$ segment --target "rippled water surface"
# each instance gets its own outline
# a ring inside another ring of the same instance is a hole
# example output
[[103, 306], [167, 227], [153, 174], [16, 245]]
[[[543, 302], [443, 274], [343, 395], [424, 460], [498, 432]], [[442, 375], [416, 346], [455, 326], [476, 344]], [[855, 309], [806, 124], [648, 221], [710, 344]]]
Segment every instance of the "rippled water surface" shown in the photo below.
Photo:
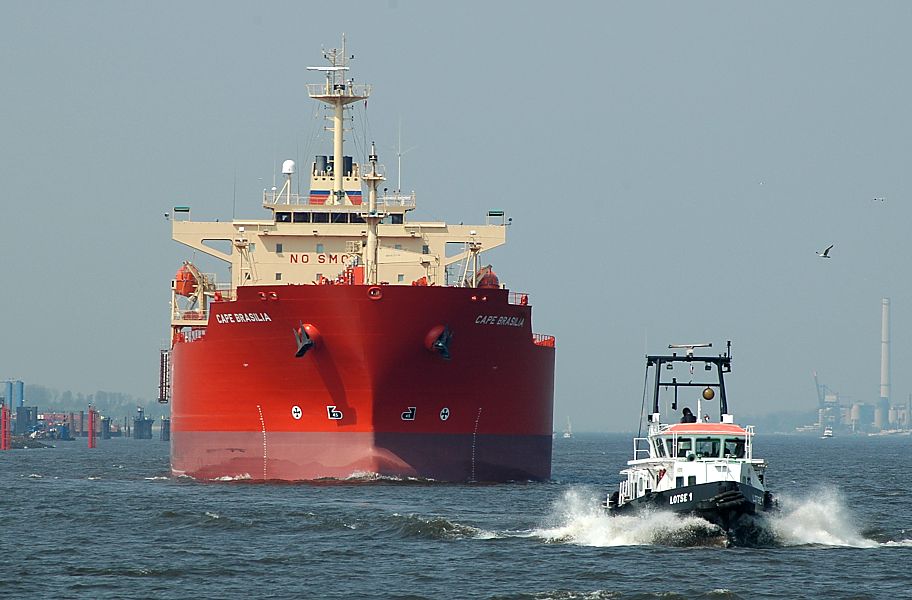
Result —
[[307, 484], [269, 484], [242, 482], [201, 482], [169, 478], [168, 445], [157, 441], [105, 440], [89, 451], [84, 440], [58, 444], [58, 448], [0, 452], [0, 598], [560, 598], [912, 598], [912, 482], [905, 470], [912, 453], [911, 437], [840, 437], [825, 441], [814, 437], [757, 436], [754, 454], [769, 459], [768, 483], [780, 499], [782, 511], [765, 524], [769, 537], [761, 548], [727, 548], [716, 530], [701, 520], [662, 513], [608, 518], [597, 508], [609, 488], [614, 488], [632, 445], [627, 435], [581, 435], [571, 440], [555, 439], [553, 482], [500, 485], [451, 485], [381, 480]]

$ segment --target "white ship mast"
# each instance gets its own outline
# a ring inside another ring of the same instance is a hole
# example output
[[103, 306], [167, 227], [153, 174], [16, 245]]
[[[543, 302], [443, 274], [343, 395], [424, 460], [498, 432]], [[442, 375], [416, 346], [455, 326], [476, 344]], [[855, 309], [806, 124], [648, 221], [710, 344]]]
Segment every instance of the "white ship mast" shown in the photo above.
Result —
[[330, 105], [333, 109], [333, 171], [334, 179], [331, 197], [327, 204], [345, 204], [345, 193], [343, 189], [343, 170], [344, 106], [362, 100], [366, 100], [370, 96], [371, 86], [363, 84], [354, 84], [353, 79], [344, 80], [344, 73], [349, 70], [347, 62], [355, 57], [346, 55], [345, 46], [345, 39], [343, 34], [342, 49], [333, 49], [324, 53], [324, 57], [330, 62], [329, 66], [319, 66], [307, 67], [308, 70], [322, 71], [326, 74], [325, 84], [308, 84], [308, 93], [310, 97]]
[[372, 142], [369, 158], [371, 169], [369, 173], [363, 176], [369, 187], [368, 204], [368, 213], [363, 216], [368, 225], [367, 238], [367, 250], [365, 258], [365, 283], [369, 285], [375, 285], [378, 280], [377, 272], [378, 256], [378, 225], [384, 215], [377, 212], [377, 185], [385, 179], [377, 170], [377, 156], [374, 143]]

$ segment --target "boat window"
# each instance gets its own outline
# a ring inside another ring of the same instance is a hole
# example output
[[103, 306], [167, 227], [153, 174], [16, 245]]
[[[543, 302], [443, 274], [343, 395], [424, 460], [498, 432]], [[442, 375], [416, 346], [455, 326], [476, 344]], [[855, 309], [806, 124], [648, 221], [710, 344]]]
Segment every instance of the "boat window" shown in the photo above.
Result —
[[659, 457], [665, 457], [666, 455], [665, 451], [665, 447], [661, 440], [657, 440], [655, 446], [656, 446], [656, 450]]
[[721, 441], [717, 438], [697, 438], [696, 441], [695, 451], [698, 458], [704, 458], [708, 457], [712, 458], [716, 458], [720, 456], [720, 452]]
[[275, 221], [285, 223], [291, 222], [291, 212], [275, 212]]
[[306, 223], [310, 222], [311, 218], [310, 213], [306, 212], [294, 212], [293, 215], [293, 222], [298, 223]]
[[682, 476], [677, 476], [675, 479], [675, 487], [677, 488], [684, 487], [684, 477]]
[[329, 223], [329, 213], [320, 213], [316, 212], [312, 214], [312, 223]]
[[316, 250], [315, 248], [316, 253], [323, 253], [325, 252], [324, 245], [323, 243], [317, 243], [316, 246]]
[[696, 476], [691, 475], [693, 476], [688, 476], [688, 485], [691, 486], [696, 485]]
[[401, 214], [393, 214], [391, 215], [390, 216], [391, 220], [391, 224], [403, 224], [403, 215]]
[[665, 442], [667, 449], [667, 455], [671, 457], [675, 457], [675, 449], [673, 441], [671, 438], [665, 440]]
[[279, 254], [283, 253], [283, 244], [281, 243], [276, 243], [275, 249], [276, 253], [280, 253]]
[[365, 219], [361, 216], [357, 214], [351, 214], [350, 217], [350, 222], [353, 223], [365, 223]]
[[692, 438], [679, 438], [677, 446], [677, 452], [676, 456], [680, 458], [685, 458], [688, 453], [692, 450]]
[[332, 223], [348, 223], [348, 213], [332, 213], [331, 217]]
[[724, 442], [724, 456], [734, 458], [743, 458], [745, 454], [745, 440], [742, 438], [727, 438]]

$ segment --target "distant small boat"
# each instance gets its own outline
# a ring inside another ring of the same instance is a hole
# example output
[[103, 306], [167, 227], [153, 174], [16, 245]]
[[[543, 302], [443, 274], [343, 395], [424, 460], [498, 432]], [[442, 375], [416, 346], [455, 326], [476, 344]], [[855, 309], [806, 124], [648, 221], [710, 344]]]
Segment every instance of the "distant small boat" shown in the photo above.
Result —
[[572, 428], [570, 419], [568, 416], [567, 421], [567, 426], [563, 434], [563, 438], [565, 439], [569, 439], [573, 438]]
[[823, 431], [823, 433], [821, 437], [821, 439], [826, 439], [831, 438], [834, 436], [832, 427], [828, 426], [826, 426]]

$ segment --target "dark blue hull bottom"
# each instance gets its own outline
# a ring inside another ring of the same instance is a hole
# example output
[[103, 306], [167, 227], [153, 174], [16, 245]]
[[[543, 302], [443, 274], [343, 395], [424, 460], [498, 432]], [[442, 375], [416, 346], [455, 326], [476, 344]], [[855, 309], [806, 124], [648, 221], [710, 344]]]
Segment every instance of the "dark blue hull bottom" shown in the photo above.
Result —
[[649, 493], [618, 507], [614, 495], [608, 507], [609, 512], [613, 514], [626, 514], [642, 508], [653, 508], [698, 516], [718, 526], [730, 534], [736, 531], [739, 527], [752, 525], [751, 517], [757, 513], [771, 510], [774, 506], [771, 494], [749, 485], [733, 481], [707, 483], [677, 488], [670, 490]]

